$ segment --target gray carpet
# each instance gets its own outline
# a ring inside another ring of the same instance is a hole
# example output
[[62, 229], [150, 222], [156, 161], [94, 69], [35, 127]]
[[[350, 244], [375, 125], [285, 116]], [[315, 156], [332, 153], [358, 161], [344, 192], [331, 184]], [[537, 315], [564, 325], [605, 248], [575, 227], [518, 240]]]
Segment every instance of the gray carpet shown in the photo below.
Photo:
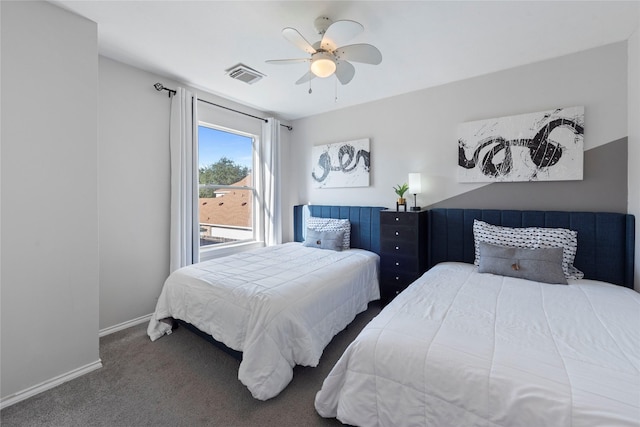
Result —
[[341, 425], [336, 419], [322, 419], [315, 411], [314, 398], [324, 379], [344, 350], [360, 331], [380, 310], [379, 302], [372, 302], [366, 312], [360, 314], [346, 330], [338, 334], [326, 348], [317, 368], [299, 367], [294, 368], [294, 378], [287, 388], [276, 397], [267, 401], [256, 401], [237, 378], [239, 361], [183, 327], [179, 328], [172, 334], [152, 343], [146, 335], [146, 323], [100, 338], [100, 356], [103, 364], [102, 368], [11, 406], [0, 411], [0, 425], [7, 426], [308, 426]]

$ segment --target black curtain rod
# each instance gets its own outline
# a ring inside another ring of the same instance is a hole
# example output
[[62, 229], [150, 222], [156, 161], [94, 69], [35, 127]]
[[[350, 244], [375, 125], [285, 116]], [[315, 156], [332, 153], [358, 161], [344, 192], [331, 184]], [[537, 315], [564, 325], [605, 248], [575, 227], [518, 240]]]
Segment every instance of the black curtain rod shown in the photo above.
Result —
[[[237, 113], [267, 122], [268, 120], [264, 118], [256, 116], [243, 112], [236, 110], [217, 104], [198, 98], [198, 101], [214, 106], [228, 110]], [[169, 97], [176, 94], [176, 90], [170, 89], [165, 87], [160, 83], [155, 83], [154, 86], [157, 91], [161, 91], [165, 90], [165, 91], [169, 92]], [[279, 125], [286, 128], [290, 131], [293, 130], [291, 126], [283, 124]]]

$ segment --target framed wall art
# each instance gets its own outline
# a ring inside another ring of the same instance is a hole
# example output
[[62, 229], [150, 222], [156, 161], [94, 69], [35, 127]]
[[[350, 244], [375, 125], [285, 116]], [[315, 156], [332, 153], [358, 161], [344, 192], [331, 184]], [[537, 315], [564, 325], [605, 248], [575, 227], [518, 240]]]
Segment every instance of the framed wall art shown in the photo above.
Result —
[[361, 187], [369, 186], [370, 164], [370, 156], [369, 139], [361, 139], [357, 140], [321, 145], [312, 147], [312, 172], [313, 188]]
[[584, 106], [577, 106], [533, 113], [462, 123], [458, 128], [458, 182], [498, 182], [583, 180]]

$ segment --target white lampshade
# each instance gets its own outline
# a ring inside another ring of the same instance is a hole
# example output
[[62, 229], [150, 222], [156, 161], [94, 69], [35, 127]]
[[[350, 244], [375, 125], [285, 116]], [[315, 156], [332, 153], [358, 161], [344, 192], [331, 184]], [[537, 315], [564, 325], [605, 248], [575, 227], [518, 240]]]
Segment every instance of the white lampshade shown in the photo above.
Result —
[[409, 193], [413, 194], [417, 194], [422, 192], [421, 184], [421, 174], [419, 173], [409, 173], [408, 177]]
[[324, 78], [330, 76], [335, 72], [336, 68], [336, 64], [332, 55], [328, 53], [324, 52], [319, 52], [314, 54], [312, 60], [310, 69], [312, 73], [318, 77]]

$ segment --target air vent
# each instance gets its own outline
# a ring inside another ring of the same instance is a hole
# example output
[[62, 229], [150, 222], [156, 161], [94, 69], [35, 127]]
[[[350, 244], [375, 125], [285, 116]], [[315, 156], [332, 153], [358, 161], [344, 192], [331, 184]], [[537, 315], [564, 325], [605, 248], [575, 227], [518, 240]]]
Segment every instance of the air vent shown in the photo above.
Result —
[[232, 78], [242, 81], [249, 84], [253, 84], [265, 76], [265, 75], [245, 65], [241, 64], [237, 64], [237, 65], [225, 71]]

